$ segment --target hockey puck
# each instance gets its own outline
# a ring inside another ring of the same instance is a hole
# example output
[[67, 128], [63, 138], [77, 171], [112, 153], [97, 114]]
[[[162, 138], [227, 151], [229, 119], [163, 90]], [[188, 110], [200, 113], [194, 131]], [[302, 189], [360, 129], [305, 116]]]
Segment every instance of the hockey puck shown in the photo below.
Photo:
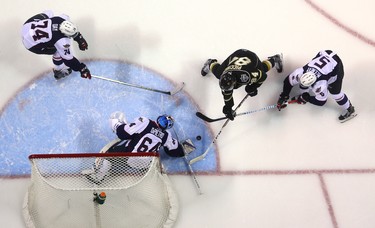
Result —
[[199, 140], [197, 141], [201, 140], [201, 136], [199, 134], [197, 137], [196, 135], [196, 140]]

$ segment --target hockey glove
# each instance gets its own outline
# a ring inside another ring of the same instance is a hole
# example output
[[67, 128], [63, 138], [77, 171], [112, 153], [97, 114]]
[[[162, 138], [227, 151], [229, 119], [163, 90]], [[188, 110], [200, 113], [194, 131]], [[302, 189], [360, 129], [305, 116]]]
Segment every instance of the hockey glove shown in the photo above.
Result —
[[80, 71], [82, 79], [83, 78], [91, 79], [91, 74], [89, 70], [85, 64], [81, 63], [82, 69]]
[[256, 87], [252, 85], [247, 85], [245, 88], [245, 90], [249, 96], [253, 97], [257, 95], [258, 93], [257, 87]]
[[122, 125], [127, 123], [124, 115], [122, 112], [115, 112], [113, 113], [112, 113], [109, 120], [110, 126], [112, 130], [112, 131], [116, 133], [117, 128]]
[[286, 95], [282, 92], [279, 97], [279, 98], [277, 102], [277, 108], [280, 112], [281, 110], [282, 109], [286, 108], [288, 99], [290, 98], [288, 97], [290, 96]]
[[223, 112], [227, 118], [228, 118], [233, 121], [235, 116], [235, 113], [232, 109], [232, 107], [228, 106], [225, 105], [223, 108]]
[[88, 44], [81, 34], [81, 33], [78, 32], [78, 33], [73, 39], [78, 43], [79, 49], [83, 51], [88, 49]]
[[299, 104], [307, 104], [305, 103], [309, 102], [310, 97], [309, 93], [304, 93], [296, 97], [294, 97], [290, 100], [292, 101], [296, 101]]

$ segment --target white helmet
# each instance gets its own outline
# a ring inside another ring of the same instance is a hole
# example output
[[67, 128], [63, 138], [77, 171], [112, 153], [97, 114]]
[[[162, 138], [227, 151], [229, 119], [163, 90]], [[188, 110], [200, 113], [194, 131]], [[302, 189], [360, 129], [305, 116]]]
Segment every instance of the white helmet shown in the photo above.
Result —
[[304, 87], [308, 87], [312, 85], [312, 84], [316, 82], [317, 78], [315, 74], [313, 72], [309, 71], [305, 73], [300, 77], [300, 84]]
[[68, 21], [64, 20], [66, 21], [64, 21], [60, 24], [59, 29], [63, 34], [69, 37], [71, 37], [75, 35], [78, 31], [78, 29], [72, 22]]

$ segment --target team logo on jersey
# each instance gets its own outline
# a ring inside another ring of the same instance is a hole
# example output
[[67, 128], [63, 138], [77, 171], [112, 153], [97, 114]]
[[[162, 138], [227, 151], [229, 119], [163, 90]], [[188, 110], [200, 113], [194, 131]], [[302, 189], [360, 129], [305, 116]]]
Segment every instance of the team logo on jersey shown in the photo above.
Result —
[[249, 80], [249, 76], [246, 74], [241, 74], [240, 77], [241, 82], [248, 82]]
[[64, 48], [67, 49], [70, 47], [70, 44], [67, 44], [63, 45]]

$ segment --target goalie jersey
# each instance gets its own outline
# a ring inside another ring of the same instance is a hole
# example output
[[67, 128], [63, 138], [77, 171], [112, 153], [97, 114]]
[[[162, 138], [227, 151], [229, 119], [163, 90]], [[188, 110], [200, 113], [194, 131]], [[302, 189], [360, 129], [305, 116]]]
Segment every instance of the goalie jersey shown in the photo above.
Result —
[[169, 156], [176, 157], [180, 157], [184, 156], [183, 148], [177, 139], [173, 138], [171, 134], [168, 130], [164, 130], [158, 126], [156, 122], [144, 117], [139, 117], [132, 123], [125, 123], [117, 127], [116, 132], [117, 136], [121, 141], [113, 145], [107, 152], [158, 152], [163, 146], [165, 151]]

